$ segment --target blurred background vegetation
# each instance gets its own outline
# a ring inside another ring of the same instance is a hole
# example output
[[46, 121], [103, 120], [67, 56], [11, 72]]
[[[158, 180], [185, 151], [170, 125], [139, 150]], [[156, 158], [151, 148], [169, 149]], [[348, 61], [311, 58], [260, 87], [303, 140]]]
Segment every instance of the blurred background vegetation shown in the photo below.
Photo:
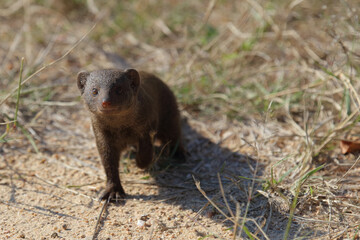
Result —
[[[172, 84], [173, 88], [184, 108], [207, 115], [225, 115], [231, 119], [242, 120], [254, 115], [263, 116], [271, 110], [280, 120], [282, 113], [275, 114], [289, 101], [293, 113], [304, 111], [304, 106], [314, 111], [325, 105], [343, 115], [339, 108], [350, 111], [357, 107], [350, 105], [349, 96], [341, 92], [325, 97], [323, 93], [334, 86], [325, 83], [326, 74], [341, 71], [352, 79], [356, 77], [358, 58], [356, 54], [358, 21], [357, 16], [358, 7], [356, 1], [259, 1], [250, 0], [246, 1], [110, 1], [77, 0], [65, 1], [27, 0], [25, 1], [2, 1], [1, 5], [2, 31], [2, 55], [1, 92], [3, 96], [8, 90], [9, 84], [17, 85], [17, 76], [21, 57], [25, 57], [25, 74], [29, 75], [41, 66], [60, 56], [96, 22], [97, 26], [78, 48], [67, 57], [67, 66], [62, 65], [48, 70], [54, 72], [50, 78], [72, 78], [79, 69], [94, 69], [102, 67], [121, 67], [124, 61], [134, 67], [145, 69], [156, 73]], [[289, 93], [280, 94], [287, 89], [291, 89]]]

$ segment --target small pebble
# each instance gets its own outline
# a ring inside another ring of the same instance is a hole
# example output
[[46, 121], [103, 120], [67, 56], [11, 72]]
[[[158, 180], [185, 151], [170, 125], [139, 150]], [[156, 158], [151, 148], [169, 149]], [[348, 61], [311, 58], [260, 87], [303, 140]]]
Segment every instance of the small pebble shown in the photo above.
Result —
[[58, 236], [58, 235], [55, 231], [53, 234], [52, 232], [51, 238], [57, 238]]
[[138, 220], [137, 222], [137, 226], [140, 227], [144, 227], [145, 225], [145, 221], [141, 220]]

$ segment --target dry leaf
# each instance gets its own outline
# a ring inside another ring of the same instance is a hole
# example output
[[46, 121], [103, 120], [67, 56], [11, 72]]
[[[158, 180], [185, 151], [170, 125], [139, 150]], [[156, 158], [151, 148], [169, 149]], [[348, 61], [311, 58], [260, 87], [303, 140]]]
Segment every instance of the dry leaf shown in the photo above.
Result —
[[352, 153], [356, 151], [360, 151], [360, 142], [355, 142], [351, 141], [341, 140], [340, 145], [340, 149], [341, 147], [342, 154]]

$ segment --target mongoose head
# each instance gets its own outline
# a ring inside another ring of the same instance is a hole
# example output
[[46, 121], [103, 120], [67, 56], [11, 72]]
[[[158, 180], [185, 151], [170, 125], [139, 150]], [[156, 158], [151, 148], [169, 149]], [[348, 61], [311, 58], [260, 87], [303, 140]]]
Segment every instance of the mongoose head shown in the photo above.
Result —
[[107, 69], [103, 70], [99, 70], [91, 72], [87, 72], [83, 71], [77, 74], [77, 85], [86, 104], [91, 113], [104, 115], [108, 114], [113, 115], [118, 115], [126, 112], [137, 102], [137, 95], [140, 83], [140, 74], [134, 69], [118, 70], [112, 69]]

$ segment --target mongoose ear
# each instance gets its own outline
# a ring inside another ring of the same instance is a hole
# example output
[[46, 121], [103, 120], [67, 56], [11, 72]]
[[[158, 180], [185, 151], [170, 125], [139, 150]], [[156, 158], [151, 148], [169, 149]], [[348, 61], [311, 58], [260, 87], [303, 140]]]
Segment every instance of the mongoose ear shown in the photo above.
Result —
[[85, 71], [82, 71], [78, 73], [77, 78], [77, 85], [82, 95], [84, 92], [84, 90], [85, 84], [90, 73]]
[[137, 70], [133, 69], [126, 69], [125, 72], [129, 79], [132, 80], [131, 87], [135, 90], [137, 90], [140, 84], [140, 76]]

